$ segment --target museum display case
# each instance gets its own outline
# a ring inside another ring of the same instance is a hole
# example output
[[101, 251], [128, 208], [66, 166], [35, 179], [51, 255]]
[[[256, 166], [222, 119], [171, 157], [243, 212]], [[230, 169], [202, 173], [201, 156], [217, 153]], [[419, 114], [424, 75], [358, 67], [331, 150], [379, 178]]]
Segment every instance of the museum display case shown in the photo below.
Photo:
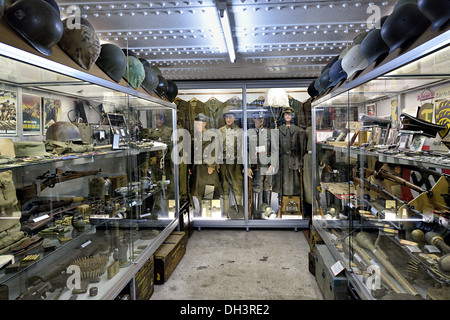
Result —
[[163, 95], [140, 88], [134, 89], [123, 78], [113, 82], [96, 64], [89, 70], [82, 69], [57, 45], [50, 56], [40, 54], [10, 30], [2, 18], [0, 46], [0, 101], [1, 105], [0, 134], [1, 149], [0, 171], [2, 195], [0, 221], [0, 300], [25, 300], [114, 299], [124, 290], [134, 299], [141, 286], [153, 287], [153, 275], [143, 282], [134, 280], [137, 273], [148, 266], [153, 254], [174, 229], [178, 228], [178, 166], [171, 158], [177, 147], [172, 140], [172, 133], [176, 128], [176, 106]]
[[450, 298], [449, 239], [449, 178], [450, 160], [448, 147], [450, 74], [448, 38], [447, 30], [426, 33], [427, 41], [419, 41], [400, 53], [396, 51], [383, 60], [377, 62], [359, 74], [320, 95], [313, 101], [312, 124], [312, 136], [316, 138], [312, 148], [313, 158], [313, 227], [330, 251], [334, 259], [331, 270], [334, 276], [345, 274], [358, 299], [446, 299]]

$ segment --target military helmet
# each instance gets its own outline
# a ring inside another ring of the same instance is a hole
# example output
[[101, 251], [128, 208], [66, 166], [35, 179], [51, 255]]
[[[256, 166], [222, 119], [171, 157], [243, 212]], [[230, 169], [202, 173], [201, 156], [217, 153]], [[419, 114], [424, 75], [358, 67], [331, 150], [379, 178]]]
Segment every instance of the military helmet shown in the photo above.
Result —
[[366, 37], [361, 44], [360, 49], [362, 54], [367, 60], [369, 65], [371, 64], [381, 56], [384, 54], [389, 52], [390, 48], [386, 43], [381, 36], [381, 29], [372, 29]]
[[320, 82], [320, 77], [319, 77], [317, 78], [316, 79], [314, 85], [315, 89], [319, 92], [320, 95], [324, 90], [325, 89], [321, 87]]
[[417, 0], [398, 0], [394, 6], [393, 11], [397, 10], [400, 6], [406, 3], [417, 3]]
[[235, 117], [237, 117], [237, 115], [234, 110], [235, 108], [236, 107], [232, 105], [228, 105], [224, 107], [222, 112], [222, 116], [225, 117], [227, 113], [228, 114], [232, 114]]
[[166, 79], [162, 76], [158, 75], [158, 82], [157, 86], [154, 91], [155, 91], [160, 98], [161, 98], [165, 95], [164, 94], [168, 89], [168, 84]]
[[347, 73], [348, 78], [349, 78], [355, 73], [358, 71], [363, 70], [368, 66], [368, 62], [366, 58], [362, 55], [360, 48], [361, 44], [357, 45], [356, 45], [349, 50], [342, 60], [342, 66], [343, 70]]
[[339, 58], [339, 56], [335, 56], [328, 64], [327, 62], [327, 65], [322, 69], [321, 74], [322, 74], [334, 64]]
[[362, 42], [366, 37], [368, 34], [369, 33], [365, 31], [365, 32], [360, 33], [353, 39], [352, 43], [352, 47], [362, 43]]
[[121, 49], [117, 46], [113, 44], [102, 44], [100, 54], [96, 62], [100, 69], [104, 72], [114, 81], [118, 83], [121, 79], [126, 70], [127, 66], [127, 59], [125, 55]]
[[432, 26], [431, 30], [433, 31], [439, 28], [447, 22], [450, 18], [450, 1], [446, 0], [418, 0], [417, 3], [419, 9], [423, 14], [426, 18], [432, 22]]
[[122, 50], [127, 57], [130, 56], [137, 58], [137, 56], [133, 50], [129, 49], [122, 49]]
[[145, 77], [141, 85], [145, 90], [147, 93], [151, 94], [156, 88], [158, 86], [159, 80], [157, 73], [150, 67], [144, 65]]
[[143, 65], [145, 67], [143, 68], [148, 67], [150, 68], [151, 66], [149, 62], [147, 62], [149, 61], [143, 58], [139, 58], [139, 59]]
[[145, 72], [144, 67], [139, 59], [133, 56], [128, 56], [127, 59], [128, 64], [127, 62], [128, 67], [125, 71], [123, 75], [123, 77], [130, 85], [135, 90], [139, 88], [139, 87], [142, 83], [145, 77]]
[[343, 57], [347, 54], [351, 47], [349, 46], [348, 46], [344, 49], [343, 50], [339, 56], [338, 60], [339, 59], [343, 59]]
[[331, 68], [326, 68], [328, 69], [324, 72], [322, 74], [319, 78], [319, 80], [321, 87], [325, 89], [325, 90], [328, 89], [331, 83], [329, 75], [330, 69]]
[[64, 121], [58, 121], [49, 126], [46, 133], [46, 140], [53, 140], [62, 142], [73, 141], [82, 141], [81, 134], [79, 128], [74, 124], [70, 122]]
[[59, 42], [63, 34], [63, 25], [58, 12], [47, 2], [43, 0], [36, 0], [32, 1], [24, 0], [19, 0], [6, 8], [4, 12], [4, 16], [8, 24], [19, 34], [33, 47], [42, 54], [49, 56], [52, 54], [52, 47]]
[[101, 50], [100, 41], [94, 30], [85, 19], [81, 18], [79, 28], [70, 28], [67, 24], [68, 19], [63, 20], [64, 31], [61, 39], [58, 44], [79, 66], [86, 70], [90, 70], [99, 56]]
[[151, 66], [152, 69], [160, 76], [162, 76], [162, 72], [160, 70], [157, 66]]
[[315, 88], [315, 81], [312, 81], [308, 87], [307, 91], [311, 98], [315, 97], [319, 95], [319, 91]]
[[329, 86], [335, 86], [342, 80], [346, 79], [347, 75], [345, 71], [343, 70], [342, 65], [342, 59], [340, 59], [333, 64], [329, 71], [329, 77], [331, 82]]
[[170, 80], [167, 80], [168, 87], [166, 92], [164, 94], [170, 102], [173, 102], [175, 99], [178, 93], [178, 88], [175, 82]]
[[430, 23], [430, 22], [420, 11], [416, 3], [404, 3], [395, 10], [385, 21], [381, 30], [381, 35], [383, 39], [388, 45], [390, 48], [390, 53], [405, 44], [409, 40], [421, 35], [426, 29]]

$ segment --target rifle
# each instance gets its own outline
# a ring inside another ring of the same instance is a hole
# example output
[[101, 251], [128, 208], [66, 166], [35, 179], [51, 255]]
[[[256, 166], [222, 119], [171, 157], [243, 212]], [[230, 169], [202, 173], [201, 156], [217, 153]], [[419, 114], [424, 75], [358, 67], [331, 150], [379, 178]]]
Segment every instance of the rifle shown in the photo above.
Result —
[[85, 199], [82, 197], [76, 197], [74, 198], [66, 198], [55, 201], [51, 200], [43, 200], [33, 201], [27, 205], [28, 210], [22, 211], [21, 217], [21, 221], [28, 221], [31, 216], [37, 215], [40, 213], [45, 212], [69, 205], [69, 204], [83, 201]]
[[415, 185], [408, 181], [398, 176], [396, 176], [383, 169], [380, 169], [377, 171], [370, 169], [366, 168], [365, 171], [373, 175], [378, 179], [385, 179], [399, 184], [421, 193], [427, 193], [428, 196], [432, 196], [433, 194], [431, 190], [427, 190]]
[[359, 179], [361, 178], [354, 177], [353, 180], [356, 184], [361, 185], [365, 186], [364, 187], [374, 191], [381, 195], [383, 198], [388, 199], [392, 199], [406, 206], [409, 211], [418, 216], [422, 218], [423, 218], [423, 213], [415, 209], [414, 208], [413, 206], [408, 204], [408, 202], [404, 201], [398, 197], [388, 191], [384, 188], [378, 185], [372, 183], [366, 179], [365, 178]]
[[17, 197], [21, 200], [23, 204], [27, 202], [36, 196], [41, 192], [48, 187], [52, 188], [58, 183], [75, 179], [87, 176], [94, 175], [101, 173], [101, 169], [97, 170], [87, 171], [66, 171], [64, 172], [60, 169], [56, 169], [56, 172], [53, 174], [48, 171], [42, 175], [36, 178], [36, 184], [16, 189]]

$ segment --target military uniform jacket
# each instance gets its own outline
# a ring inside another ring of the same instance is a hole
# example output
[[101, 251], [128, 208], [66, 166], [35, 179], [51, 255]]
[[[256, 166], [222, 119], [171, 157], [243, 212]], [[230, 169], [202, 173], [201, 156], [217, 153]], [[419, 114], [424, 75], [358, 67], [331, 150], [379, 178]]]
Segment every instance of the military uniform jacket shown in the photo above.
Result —
[[280, 156], [283, 157], [289, 156], [289, 168], [283, 168], [285, 169], [296, 170], [300, 167], [302, 167], [302, 160], [305, 153], [307, 141], [305, 130], [303, 130], [299, 127], [295, 125], [291, 124], [290, 126], [283, 125], [279, 127], [280, 151]]
[[[257, 128], [253, 128], [249, 129], [247, 133], [248, 139], [248, 146], [249, 150], [248, 155], [248, 162], [249, 166], [252, 170], [269, 167], [271, 164], [270, 159], [272, 148], [276, 148], [276, 146], [271, 145], [271, 130], [263, 127], [259, 129]], [[268, 158], [261, 161], [261, 154], [264, 153], [266, 156]]]
[[209, 123], [209, 128], [216, 129], [220, 128], [221, 126], [225, 125], [225, 123], [222, 114], [224, 104], [216, 98], [212, 97], [207, 101], [205, 102], [205, 106], [208, 111], [208, 114], [204, 114], [209, 117], [208, 125]]
[[[234, 159], [233, 163], [238, 163], [243, 164], [243, 131], [240, 127], [235, 124], [234, 123], [231, 127], [223, 126], [218, 129], [220, 133], [222, 138], [223, 154], [223, 163], [227, 164], [231, 163], [231, 160]], [[240, 160], [240, 162], [237, 161]]]
[[[215, 162], [214, 160], [209, 158], [207, 162], [203, 157], [203, 153], [208, 146], [213, 142], [209, 141], [202, 141], [201, 145], [195, 142], [193, 138], [191, 144], [193, 152], [192, 155], [193, 160], [190, 166], [190, 170], [192, 175], [190, 191], [191, 195], [195, 196], [200, 199], [204, 197], [205, 189], [206, 185], [214, 186], [214, 194], [221, 196], [223, 192], [219, 177], [219, 173], [217, 172], [216, 168], [217, 158]], [[193, 158], [195, 154], [201, 154], [201, 160], [194, 161], [198, 159]], [[215, 170], [210, 174], [208, 172], [209, 167]], [[213, 154], [210, 156], [214, 157], [217, 155]]]

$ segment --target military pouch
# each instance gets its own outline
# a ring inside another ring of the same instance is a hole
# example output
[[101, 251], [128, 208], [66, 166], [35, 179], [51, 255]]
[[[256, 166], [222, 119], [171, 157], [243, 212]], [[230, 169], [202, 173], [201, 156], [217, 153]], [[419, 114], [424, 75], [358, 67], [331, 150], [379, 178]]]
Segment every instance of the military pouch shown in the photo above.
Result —
[[13, 181], [12, 174], [12, 170], [4, 171], [0, 173], [0, 209], [9, 209], [18, 203], [16, 193], [16, 189]]
[[21, 224], [18, 218], [16, 219], [4, 219], [0, 218], [0, 239], [2, 239], [9, 236], [13, 233], [21, 230]]
[[15, 248], [17, 246], [21, 245], [24, 241], [26, 237], [26, 234], [22, 231], [18, 231], [4, 238], [0, 239], [0, 253], [2, 253]]

